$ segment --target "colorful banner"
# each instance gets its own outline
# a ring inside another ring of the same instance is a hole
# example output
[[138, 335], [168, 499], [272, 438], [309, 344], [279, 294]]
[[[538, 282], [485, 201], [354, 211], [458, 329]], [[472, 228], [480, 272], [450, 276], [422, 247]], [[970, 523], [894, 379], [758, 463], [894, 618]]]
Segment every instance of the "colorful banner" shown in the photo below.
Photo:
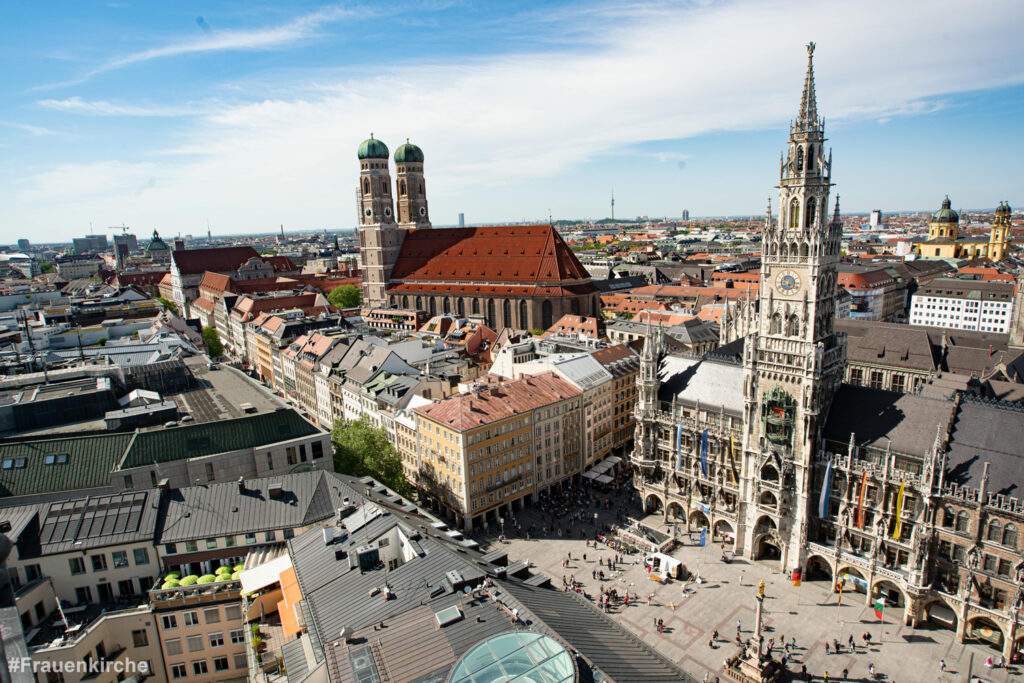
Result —
[[865, 495], [867, 471], [865, 468], [862, 479], [857, 512], [857, 527], [862, 530], [864, 525], [863, 507]]
[[701, 528], [700, 542], [700, 546], [706, 546], [707, 542], [707, 530], [706, 526]]
[[830, 461], [827, 466], [819, 500], [818, 513], [819, 517], [826, 518], [828, 510], [828, 506], [830, 491], [832, 476], [832, 471], [833, 463]]
[[681, 471], [683, 469], [682, 460], [682, 456], [681, 445], [682, 441], [683, 425], [681, 424], [677, 426], [677, 455], [678, 467], [677, 469]]
[[706, 429], [702, 432], [701, 443], [700, 463], [702, 476], [707, 476], [707, 456], [709, 437], [709, 431]]
[[881, 597], [878, 597], [872, 606], [875, 614], [878, 619], [882, 620], [884, 608], [884, 603]]
[[732, 483], [736, 484], [735, 467], [735, 462], [734, 447], [733, 438], [734, 437], [730, 436], [729, 443], [729, 449], [730, 463], [729, 472]]
[[895, 526], [894, 527], [893, 538], [898, 540], [900, 537], [902, 518], [905, 487], [905, 481], [901, 483], [898, 495]]

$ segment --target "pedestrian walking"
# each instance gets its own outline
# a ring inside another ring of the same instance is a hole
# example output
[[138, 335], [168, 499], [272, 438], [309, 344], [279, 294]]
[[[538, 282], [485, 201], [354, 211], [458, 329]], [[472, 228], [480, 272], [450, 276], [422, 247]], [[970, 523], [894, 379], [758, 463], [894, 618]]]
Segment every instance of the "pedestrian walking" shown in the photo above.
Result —
[[855, 650], [855, 643], [853, 634], [851, 633], [848, 640], [849, 645], [851, 650]]
[[829, 679], [829, 674], [827, 670], [824, 672], [823, 679], [824, 683], [828, 683]]
[[830, 644], [826, 641], [825, 643], [825, 647], [826, 655], [832, 654], [831, 653], [830, 648]]
[[940, 672], [944, 672], [946, 667], [946, 663], [945, 663], [944, 659], [940, 659], [939, 666], [940, 664]]
[[870, 675], [874, 676], [874, 667], [873, 663], [869, 663], [868, 670], [868, 671]]
[[716, 630], [714, 630], [712, 636], [713, 641], [717, 642], [719, 635], [718, 631]]
[[740, 632], [742, 631], [742, 624], [741, 620], [738, 619], [737, 622], [737, 631]]
[[802, 677], [806, 680], [808, 679], [808, 676], [806, 664], [801, 664], [801, 673]]
[[845, 680], [848, 678], [848, 669], [846, 668], [844, 668], [842, 672], [842, 679]]

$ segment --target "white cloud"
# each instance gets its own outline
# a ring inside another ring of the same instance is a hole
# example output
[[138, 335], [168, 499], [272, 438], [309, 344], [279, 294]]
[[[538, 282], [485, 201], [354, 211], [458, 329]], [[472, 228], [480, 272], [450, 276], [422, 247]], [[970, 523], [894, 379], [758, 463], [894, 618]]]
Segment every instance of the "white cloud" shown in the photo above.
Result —
[[191, 104], [164, 106], [149, 106], [118, 104], [100, 100], [90, 101], [75, 96], [61, 100], [50, 99], [40, 100], [36, 103], [45, 108], [62, 112], [104, 116], [155, 117], [169, 117], [192, 116], [210, 112], [213, 105], [204, 106]]
[[19, 122], [7, 121], [0, 121], [0, 125], [18, 129], [28, 133], [33, 136], [42, 136], [59, 135], [58, 132], [48, 128]]
[[44, 90], [84, 83], [96, 75], [153, 60], [191, 54], [225, 51], [256, 50], [275, 48], [311, 37], [322, 26], [356, 13], [339, 6], [330, 6], [299, 17], [279, 26], [245, 30], [209, 30], [201, 36], [187, 38], [158, 47], [142, 50], [112, 59], [90, 70], [80, 77], [66, 81], [38, 86], [33, 89]]
[[[451, 59], [441, 64], [413, 66], [386, 62], [386, 51], [372, 73], [325, 82], [322, 70], [308, 89], [290, 88], [293, 94], [240, 105], [224, 105], [194, 119], [183, 140], [155, 141], [162, 153], [136, 184], [109, 183], [95, 198], [96, 206], [132, 207], [139, 221], [186, 231], [211, 221], [224, 232], [269, 229], [281, 222], [315, 228], [350, 226], [354, 221], [355, 147], [372, 130], [393, 149], [408, 135], [425, 150], [433, 216], [451, 218], [466, 206], [481, 220], [515, 220], [521, 215], [545, 215], [551, 199], [505, 192], [500, 201], [481, 206], [479, 196], [495, 197], [494, 188], [560, 176], [605, 154], [640, 142], [684, 138], [711, 132], [778, 128], [781, 148], [787, 122], [796, 112], [806, 59], [802, 45], [815, 38], [819, 111], [830, 120], [875, 119], [920, 115], [941, 107], [951, 94], [1024, 81], [1024, 46], [1012, 33], [1024, 20], [1024, 6], [1016, 0], [994, 0], [980, 8], [948, 0], [910, 2], [806, 3], [799, 0], [745, 1], [723, 4], [661, 5], [591, 23], [592, 48], [488, 58]], [[123, 58], [118, 66], [189, 51], [276, 44], [314, 28], [323, 17], [260, 37], [212, 37]], [[66, 172], [66, 187], [45, 183], [52, 191], [40, 212], [62, 205], [66, 193], [80, 197], [76, 172]], [[150, 176], [160, 178], [137, 202], [134, 190]]]

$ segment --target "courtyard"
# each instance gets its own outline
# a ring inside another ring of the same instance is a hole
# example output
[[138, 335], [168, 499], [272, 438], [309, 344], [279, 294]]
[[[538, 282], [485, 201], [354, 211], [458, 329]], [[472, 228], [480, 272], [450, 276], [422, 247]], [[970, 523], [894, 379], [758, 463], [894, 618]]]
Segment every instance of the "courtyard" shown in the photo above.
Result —
[[[766, 642], [774, 640], [774, 656], [779, 659], [782, 641], [795, 642], [787, 657], [791, 680], [799, 680], [802, 665], [813, 680], [840, 680], [861, 681], [1024, 681], [1024, 667], [987, 668], [986, 660], [999, 661], [999, 652], [982, 644], [957, 643], [953, 631], [928, 623], [915, 629], [902, 625], [903, 608], [886, 608], [880, 623], [863, 592], [845, 592], [840, 603], [827, 579], [793, 584], [789, 576], [779, 572], [777, 562], [754, 562], [738, 556], [726, 563], [719, 545], [699, 546], [699, 532], [689, 537], [681, 526], [676, 534], [682, 545], [669, 553], [700, 578], [700, 582], [673, 580], [665, 584], [650, 579], [641, 562], [643, 554], [621, 555], [603, 544], [587, 546], [579, 534], [580, 529], [592, 540], [597, 522], [599, 529], [632, 516], [649, 526], [672, 535], [660, 513], [643, 517], [629, 493], [615, 495], [600, 493], [600, 501], [610, 506], [592, 504], [577, 507], [576, 519], [553, 507], [543, 511], [536, 506], [517, 512], [515, 518], [503, 520], [504, 542], [493, 526], [490, 534], [472, 534], [485, 550], [503, 549], [512, 561], [527, 561], [538, 571], [550, 576], [556, 588], [574, 579], [591, 600], [608, 590], [630, 594], [628, 607], [617, 602], [608, 614], [699, 680], [722, 678], [721, 663], [737, 652], [737, 630], [744, 641], [753, 637], [758, 583], [765, 581], [764, 621]], [[614, 570], [607, 564], [618, 556], [621, 560]], [[720, 636], [717, 642], [710, 643], [714, 631]], [[834, 642], [840, 642], [840, 651], [835, 653]], [[603, 571], [604, 581], [594, 576]], [[861, 637], [870, 634], [869, 644]], [[659, 634], [658, 619], [664, 624]]]

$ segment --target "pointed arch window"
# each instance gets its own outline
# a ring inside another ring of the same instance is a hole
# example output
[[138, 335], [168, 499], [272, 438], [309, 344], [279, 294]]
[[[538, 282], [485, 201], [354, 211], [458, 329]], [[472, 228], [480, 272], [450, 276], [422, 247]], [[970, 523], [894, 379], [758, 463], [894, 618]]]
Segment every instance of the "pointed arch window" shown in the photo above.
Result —
[[816, 207], [817, 203], [815, 199], [810, 199], [807, 201], [806, 212], [806, 217], [807, 219], [805, 224], [809, 229], [814, 227], [816, 216]]
[[789, 228], [798, 228], [799, 226], [800, 211], [799, 200], [795, 197], [791, 200], [790, 207]]
[[473, 315], [479, 315], [480, 310], [479, 301], [477, 298], [472, 299], [471, 310]]
[[368, 179], [364, 178], [363, 183], [363, 193], [367, 195], [371, 194], [370, 193], [370, 183]]
[[527, 304], [525, 300], [521, 300], [519, 304], [519, 327], [522, 329], [527, 329], [528, 325], [528, 311]]
[[800, 335], [800, 324], [798, 316], [794, 314], [789, 317], [787, 325], [787, 336], [795, 337]]
[[465, 306], [463, 298], [458, 298], [456, 304], [457, 314], [461, 317], [465, 315]]
[[1002, 535], [1002, 530], [999, 520], [993, 519], [988, 523], [987, 540], [1000, 543]]
[[509, 299], [505, 299], [503, 303], [502, 322], [502, 327], [512, 327], [512, 322], [511, 320], [512, 316], [512, 308], [511, 303]]
[[494, 327], [496, 323], [495, 304], [493, 299], [488, 299], [487, 306], [487, 313], [486, 322], [489, 327]]
[[797, 162], [796, 166], [798, 171], [802, 171], [804, 164], [804, 151], [802, 147], [799, 147], [797, 154]]
[[403, 198], [406, 194], [407, 186], [406, 188], [406, 183], [404, 180], [400, 181], [400, 193]]
[[542, 304], [542, 328], [545, 330], [549, 329], [553, 324], [552, 317], [552, 305], [550, 300], [545, 300]]
[[814, 148], [813, 144], [808, 146], [808, 149], [806, 163], [806, 170], [809, 172], [813, 170], [814, 166]]
[[769, 332], [771, 334], [779, 334], [781, 331], [781, 315], [778, 313], [774, 313], [771, 318]]

